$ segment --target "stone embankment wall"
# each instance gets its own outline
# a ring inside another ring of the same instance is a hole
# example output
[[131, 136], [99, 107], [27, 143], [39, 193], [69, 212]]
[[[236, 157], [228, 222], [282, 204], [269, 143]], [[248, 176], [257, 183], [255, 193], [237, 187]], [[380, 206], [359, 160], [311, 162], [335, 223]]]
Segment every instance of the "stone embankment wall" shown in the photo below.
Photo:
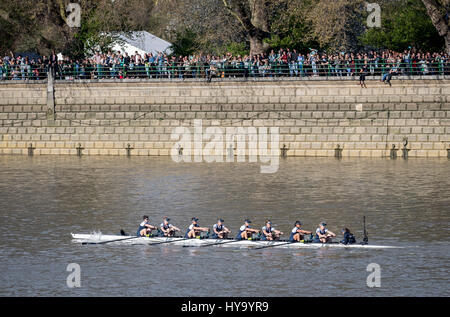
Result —
[[450, 80], [416, 80], [394, 80], [392, 87], [376, 81], [368, 81], [366, 89], [360, 88], [355, 81], [302, 81], [290, 80], [272, 81], [268, 80], [252, 81], [227, 80], [210, 82], [190, 80], [182, 81], [122, 81], [33, 83], [17, 82], [0, 82], [0, 154], [27, 154], [30, 143], [35, 155], [55, 154], [77, 155], [76, 148], [82, 146], [84, 155], [127, 155], [126, 147], [130, 144], [132, 155], [169, 155], [176, 141], [170, 139], [175, 127], [183, 126], [192, 127], [194, 119], [202, 119], [202, 126], [239, 127], [280, 127], [280, 146], [286, 145], [288, 156], [334, 156], [336, 147], [342, 148], [341, 156], [388, 157], [393, 144], [398, 149], [403, 149], [406, 139], [410, 157], [447, 157], [447, 151], [450, 147]]

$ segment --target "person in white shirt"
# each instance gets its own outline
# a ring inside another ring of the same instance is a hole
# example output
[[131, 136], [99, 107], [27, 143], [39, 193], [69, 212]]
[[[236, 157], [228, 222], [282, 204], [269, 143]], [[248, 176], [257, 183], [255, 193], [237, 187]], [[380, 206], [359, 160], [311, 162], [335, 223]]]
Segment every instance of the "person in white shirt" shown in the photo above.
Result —
[[175, 235], [175, 232], [180, 231], [180, 229], [173, 225], [169, 223], [170, 219], [171, 218], [165, 217], [164, 216], [163, 221], [160, 226], [160, 229], [165, 237], [171, 237]]
[[192, 220], [192, 224], [189, 226], [184, 238], [196, 238], [200, 232], [205, 232], [209, 231], [209, 229], [204, 227], [200, 227], [198, 224], [198, 218], [193, 217]]
[[149, 217], [145, 215], [143, 216], [143, 220], [140, 224], [137, 231], [137, 236], [140, 237], [148, 236], [150, 235], [152, 230], [156, 230], [157, 229], [156, 227], [149, 224]]
[[223, 219], [218, 219], [217, 223], [213, 225], [213, 233], [212, 238], [215, 239], [225, 239], [228, 237], [228, 233], [231, 233], [231, 230], [230, 230], [226, 227], [223, 225], [224, 221]]
[[304, 235], [307, 234], [313, 234], [311, 233], [313, 232], [304, 230], [301, 228], [302, 224], [300, 221], [296, 221], [295, 224], [294, 228], [291, 230], [291, 234], [289, 240], [291, 242], [299, 242], [303, 240], [304, 240]]
[[324, 222], [323, 222], [319, 224], [319, 228], [316, 229], [316, 235], [314, 241], [314, 243], [328, 243], [332, 241], [332, 238], [336, 236], [337, 235], [330, 231], [326, 228], [327, 224]]
[[237, 235], [235, 238], [237, 240], [241, 240], [245, 239], [246, 240], [250, 239], [253, 233], [258, 233], [259, 231], [255, 229], [250, 228], [250, 223], [252, 222], [248, 219], [247, 218], [244, 222], [244, 225], [241, 226]]
[[266, 223], [266, 224], [263, 228], [262, 226], [262, 231], [263, 235], [262, 236], [262, 240], [270, 240], [268, 241], [274, 240], [278, 240], [283, 233], [282, 231], [277, 230], [271, 226], [271, 221], [267, 220]]

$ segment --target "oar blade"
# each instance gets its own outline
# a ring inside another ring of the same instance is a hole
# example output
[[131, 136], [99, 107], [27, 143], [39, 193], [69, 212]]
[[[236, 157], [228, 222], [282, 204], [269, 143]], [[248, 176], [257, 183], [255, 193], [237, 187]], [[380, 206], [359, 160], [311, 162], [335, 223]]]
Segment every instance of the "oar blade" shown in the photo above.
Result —
[[256, 248], [253, 248], [253, 250], [259, 250], [273, 247], [277, 247], [286, 245], [295, 243], [295, 241], [293, 242], [289, 242], [278, 244], [273, 244], [260, 247]]

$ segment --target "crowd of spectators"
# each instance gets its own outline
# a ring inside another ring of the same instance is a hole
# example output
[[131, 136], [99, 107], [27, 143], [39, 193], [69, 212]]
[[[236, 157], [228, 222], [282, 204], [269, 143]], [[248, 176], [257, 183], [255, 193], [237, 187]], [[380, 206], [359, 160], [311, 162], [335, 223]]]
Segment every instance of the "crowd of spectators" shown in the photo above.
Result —
[[80, 60], [67, 57], [59, 58], [54, 52], [49, 56], [29, 56], [10, 53], [0, 59], [0, 80], [30, 80], [43, 79], [47, 77], [47, 72], [51, 71], [56, 79], [63, 80], [83, 79], [164, 78], [204, 78], [209, 79], [213, 77], [278, 77], [282, 76], [299, 77], [317, 77], [322, 76], [345, 77], [363, 75], [383, 76], [387, 74], [400, 75], [450, 75], [450, 62], [449, 55], [445, 53], [420, 52], [413, 49], [400, 52], [396, 52], [389, 50], [361, 52], [357, 53], [347, 52], [341, 52], [333, 54], [322, 53], [316, 50], [311, 50], [305, 55], [293, 49], [279, 49], [263, 54], [249, 56], [233, 55], [229, 53], [219, 56], [203, 54], [187, 56], [176, 56], [163, 53], [141, 55], [137, 52], [131, 56], [126, 53], [119, 52], [95, 53], [92, 57]]

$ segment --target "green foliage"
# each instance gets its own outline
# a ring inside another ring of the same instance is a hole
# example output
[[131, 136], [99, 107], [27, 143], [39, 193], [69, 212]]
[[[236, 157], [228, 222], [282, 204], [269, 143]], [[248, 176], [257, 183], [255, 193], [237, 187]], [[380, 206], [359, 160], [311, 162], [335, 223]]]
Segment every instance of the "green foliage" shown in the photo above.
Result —
[[70, 28], [65, 21], [66, 17], [65, 6], [69, 0], [9, 0], [0, 2], [0, 29], [2, 33], [0, 37], [0, 51], [34, 51], [44, 55], [54, 50], [74, 58], [79, 58], [92, 54], [93, 50], [107, 51], [118, 38], [119, 33], [129, 34], [130, 30], [142, 30], [148, 18], [148, 13], [154, 5], [152, 0], [132, 0], [122, 1], [100, 0], [81, 0], [77, 2], [81, 5], [81, 28]]
[[227, 45], [226, 46], [226, 52], [228, 52], [235, 56], [241, 55], [242, 56], [248, 55], [249, 53], [249, 48], [245, 42], [232, 42]]
[[88, 12], [90, 13], [83, 16], [81, 26], [74, 35], [72, 40], [68, 45], [63, 53], [74, 58], [82, 58], [87, 55], [92, 55], [95, 51], [106, 52], [111, 48], [117, 38], [117, 36], [111, 33], [103, 32], [103, 26], [95, 15], [95, 10]]
[[300, 29], [293, 29], [292, 32], [281, 34], [273, 34], [266, 42], [270, 45], [271, 49], [287, 48], [294, 49], [300, 52], [309, 52], [310, 48], [320, 49], [319, 43], [314, 40], [307, 40], [304, 31]]
[[[15, 48], [15, 44], [24, 38], [24, 33], [32, 34], [34, 29], [34, 17], [29, 15], [28, 6], [31, 3], [25, 2], [23, 7], [14, 5], [14, 3], [7, 1], [0, 1], [0, 28], [1, 32], [0, 41], [0, 55], [9, 54], [9, 52]], [[21, 50], [23, 49], [29, 51], [28, 47], [26, 47], [25, 43], [20, 43], [21, 45], [17, 48]]]
[[[134, 26], [129, 22], [129, 18], [133, 13], [132, 7], [120, 7], [121, 3], [96, 2], [92, 2], [89, 7], [84, 10], [82, 15], [81, 26], [73, 36], [73, 38], [68, 44], [64, 52], [65, 54], [74, 58], [80, 58], [91, 55], [98, 51], [105, 53], [112, 48], [113, 44], [120, 41], [119, 34], [129, 35]], [[139, 3], [138, 1], [128, 2], [129, 3]]]
[[196, 33], [189, 29], [185, 29], [182, 31], [176, 32], [175, 39], [171, 46], [172, 54], [177, 56], [181, 55], [182, 56], [187, 56], [191, 55], [195, 53], [200, 49], [200, 45]]
[[0, 19], [0, 29], [2, 30], [2, 34], [0, 42], [0, 56], [3, 56], [10, 51], [13, 46], [14, 40], [13, 36], [14, 30], [11, 24], [10, 24], [6, 21], [2, 19]]
[[[305, 23], [303, 8], [297, 8], [293, 11], [288, 13], [284, 12], [276, 19], [271, 26], [272, 32], [271, 37], [265, 40], [269, 45], [273, 49], [286, 48], [295, 49], [301, 52], [305, 52], [309, 51], [309, 48], [320, 48], [319, 43], [310, 35], [312, 34], [310, 26]], [[309, 0], [302, 3], [305, 4], [309, 4]]]
[[409, 46], [426, 51], [438, 51], [442, 49], [444, 42], [437, 32], [428, 15], [425, 8], [420, 0], [404, 0], [386, 4], [382, 7], [381, 28], [371, 28], [360, 38], [363, 45], [379, 48], [385, 48], [400, 51], [408, 48]]
[[[159, 6], [168, 5], [168, 10], [153, 14], [153, 0], [130, 0], [124, 1], [98, 0], [88, 0], [78, 1], [82, 6], [82, 26], [78, 28], [69, 28], [62, 17], [60, 4], [69, 1], [25, 0], [0, 1], [0, 55], [13, 51], [34, 51], [47, 55], [52, 49], [74, 58], [80, 58], [92, 54], [94, 50], [107, 51], [118, 38], [119, 33], [127, 33], [133, 30], [147, 30], [173, 42], [172, 49], [175, 55], [189, 55], [201, 52], [215, 54], [230, 52], [234, 55], [249, 55], [249, 44], [247, 36], [238, 23], [225, 11], [221, 0], [208, 1], [208, 6], [199, 0], [190, 2], [174, 1], [159, 1]], [[411, 46], [426, 51], [435, 51], [443, 49], [444, 40], [438, 34], [429, 17], [421, 0], [379, 0], [382, 7], [382, 28], [367, 29], [357, 42], [349, 33], [362, 34], [358, 28], [364, 29], [365, 19], [360, 13], [357, 18], [335, 24], [337, 28], [348, 30], [341, 40], [346, 44], [361, 44], [367, 47], [385, 48], [401, 51]], [[333, 43], [336, 37], [333, 33], [335, 27], [328, 25], [343, 19], [333, 19], [337, 16], [354, 13], [351, 8], [346, 11], [330, 10], [336, 7], [328, 0], [278, 0], [267, 1], [270, 14], [269, 22], [270, 36], [264, 40], [272, 49], [285, 48], [296, 49], [301, 52], [307, 52], [311, 48], [335, 50]], [[150, 26], [159, 25], [162, 33], [155, 33]], [[174, 34], [174, 38], [167, 38], [166, 31]], [[171, 30], [182, 30], [177, 32]]]

